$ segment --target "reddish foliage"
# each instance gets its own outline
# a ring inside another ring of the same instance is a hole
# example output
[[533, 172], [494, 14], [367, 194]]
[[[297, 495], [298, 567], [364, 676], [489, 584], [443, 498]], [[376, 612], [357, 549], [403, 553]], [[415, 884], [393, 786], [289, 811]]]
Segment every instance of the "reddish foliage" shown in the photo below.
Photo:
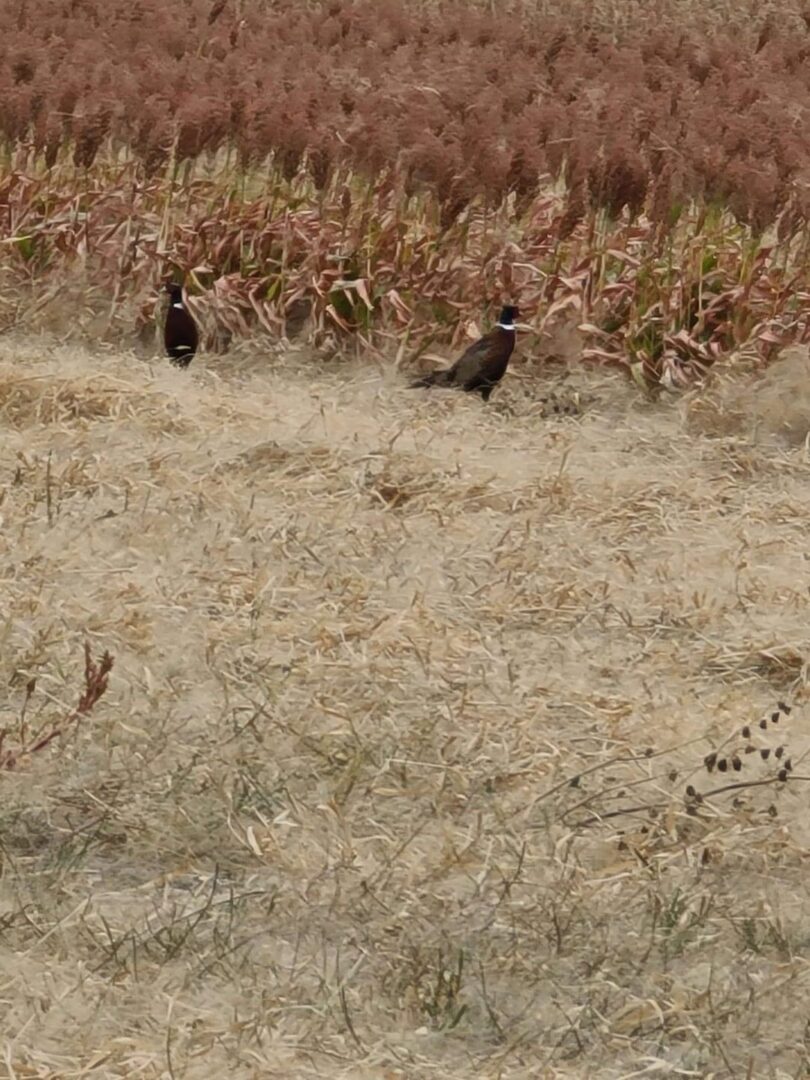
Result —
[[[546, 5], [514, 0], [507, 16], [466, 0], [332, 0], [312, 6], [288, 1], [43, 0], [0, 7], [0, 138], [13, 165], [0, 186], [0, 251], [7, 286], [26, 286], [77, 266], [86, 303], [115, 289], [109, 328], [116, 330], [117, 305], [134, 296], [147, 319], [156, 278], [171, 273], [186, 276], [192, 304], [226, 335], [284, 329], [291, 312], [311, 311], [316, 328], [388, 335], [458, 324], [458, 317], [520, 293], [521, 306], [541, 320], [576, 317], [587, 326], [593, 358], [631, 360], [655, 378], [674, 359], [701, 362], [753, 340], [764, 356], [779, 342], [805, 337], [805, 251], [796, 241], [810, 214], [810, 63], [810, 22], [785, 9], [780, 19], [760, 17], [753, 1], [738, 4], [735, 26], [678, 0], [649, 0], [606, 16], [593, 0]], [[772, 224], [782, 249], [759, 243]], [[550, 194], [559, 179], [567, 190]]]
[[631, 25], [606, 26], [586, 0], [544, 13], [529, 2], [513, 4], [509, 17], [456, 0], [428, 6], [416, 0], [334, 0], [325, 6], [243, 0], [238, 6], [199, 0], [167, 5], [159, 0], [43, 0], [38, 4], [0, 7], [0, 136], [13, 143], [25, 139], [53, 165], [59, 141], [71, 144], [75, 164], [89, 168], [106, 136], [133, 148], [150, 174], [168, 159], [173, 142], [178, 160], [235, 144], [244, 162], [259, 162], [272, 154], [288, 180], [306, 162], [319, 189], [338, 165], [374, 175], [386, 167], [402, 169], [405, 184], [427, 185], [448, 203], [447, 220], [476, 195], [496, 204], [510, 188], [529, 196], [541, 172], [586, 174], [590, 204], [637, 212], [648, 197], [660, 210], [677, 164], [680, 195], [724, 200], [757, 229], [772, 222], [798, 173], [809, 166], [805, 117], [810, 100], [810, 34], [801, 18], [753, 19], [741, 8], [738, 26], [711, 25], [709, 14], [680, 14], [674, 0], [635, 8]]
[[8, 729], [0, 729], [0, 770], [13, 770], [24, 760], [43, 750], [77, 726], [80, 721], [91, 713], [108, 688], [109, 675], [115, 659], [106, 650], [97, 664], [92, 658], [89, 643], [85, 642], [84, 688], [75, 707], [63, 717], [51, 722], [36, 732], [29, 731], [26, 715], [28, 707], [36, 689], [36, 678], [29, 679], [17, 729], [11, 733]]

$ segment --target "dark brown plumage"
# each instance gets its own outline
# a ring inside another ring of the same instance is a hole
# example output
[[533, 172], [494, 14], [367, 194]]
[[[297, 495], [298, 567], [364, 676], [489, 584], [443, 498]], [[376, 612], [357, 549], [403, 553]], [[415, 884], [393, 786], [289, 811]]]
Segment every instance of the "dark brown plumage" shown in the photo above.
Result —
[[165, 286], [165, 291], [169, 294], [170, 300], [164, 328], [164, 345], [172, 363], [183, 368], [188, 367], [198, 348], [199, 336], [196, 324], [184, 305], [181, 286], [172, 283]]
[[495, 328], [470, 346], [450, 368], [433, 372], [411, 383], [410, 388], [431, 387], [454, 387], [464, 391], [480, 393], [483, 400], [488, 400], [495, 386], [499, 383], [506, 371], [515, 343], [514, 318], [520, 314], [517, 306], [504, 306]]
[[208, 20], [208, 25], [213, 25], [222, 13], [226, 5], [227, 0], [216, 0], [209, 13]]

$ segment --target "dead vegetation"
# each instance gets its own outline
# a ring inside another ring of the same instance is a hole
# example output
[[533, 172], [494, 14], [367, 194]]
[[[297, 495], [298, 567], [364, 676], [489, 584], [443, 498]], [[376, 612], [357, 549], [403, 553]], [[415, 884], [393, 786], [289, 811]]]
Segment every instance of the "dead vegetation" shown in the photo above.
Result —
[[364, 357], [396, 354], [399, 362], [414, 363], [436, 344], [458, 346], [469, 328], [475, 337], [502, 301], [518, 303], [538, 336], [532, 359], [551, 359], [566, 335], [591, 363], [629, 367], [641, 386], [689, 385], [717, 360], [766, 365], [783, 346], [808, 342], [807, 199], [810, 17], [798, 0], [721, 5], [662, 0], [606, 5], [597, 0], [514, 0], [508, 18], [487, 4], [410, 0], [337, 0], [310, 6], [288, 0], [191, 0], [173, 5], [149, 0], [81, 0], [52, 0], [45, 9], [0, 5], [0, 331], [50, 333], [152, 351], [156, 286], [162, 279], [184, 280], [207, 352], [224, 352], [240, 341], [304, 340], [331, 354], [351, 342]]
[[741, 378], [738, 370], [733, 376], [729, 368], [714, 371], [715, 377], [709, 385], [687, 396], [685, 401], [687, 420], [692, 429], [709, 434], [742, 434], [755, 441], [762, 438], [769, 440], [776, 438], [797, 446], [806, 445], [810, 432], [810, 416], [806, 388], [810, 379], [810, 366], [807, 349], [794, 347], [784, 350], [773, 366], [759, 373], [750, 372], [748, 378]]
[[[808, 976], [807, 660], [806, 565], [810, 467], [796, 416], [810, 412], [810, 396], [795, 354], [784, 359], [792, 419], [785, 434], [777, 397], [735, 388], [722, 429], [694, 427], [669, 398], [643, 403], [623, 379], [572, 371], [559, 387], [510, 373], [492, 409], [457, 394], [428, 400], [364, 363], [319, 370], [293, 356], [270, 368], [259, 354], [225, 370], [210, 360], [189, 377], [161, 365], [6, 340], [0, 349], [4, 413], [0, 465], [0, 577], [3, 583], [0, 724], [8, 740], [54, 730], [75, 706], [78, 685], [100, 686], [95, 657], [115, 656], [106, 694], [45, 745], [0, 773], [0, 1031], [8, 1077], [460, 1077], [805, 1076], [810, 1066], [803, 1002]], [[587, 399], [582, 415], [541, 414], [536, 402]]]
[[[319, 5], [141, 0], [0, 9], [0, 688], [0, 1071], [11, 1077], [206, 1078], [213, 1076], [431, 1080], [670, 1076], [795, 1078], [810, 1075], [805, 993], [808, 977], [807, 515], [810, 510], [807, 207], [808, 14], [797, 5], [530, 3], [506, 18], [491, 5], [353, 0]], [[532, 328], [490, 408], [458, 396], [407, 392], [403, 370], [457, 351], [502, 301], [518, 301]], [[155, 360], [154, 286], [166, 277], [184, 280], [205, 347], [188, 374]], [[41, 328], [74, 344], [36, 342]]]

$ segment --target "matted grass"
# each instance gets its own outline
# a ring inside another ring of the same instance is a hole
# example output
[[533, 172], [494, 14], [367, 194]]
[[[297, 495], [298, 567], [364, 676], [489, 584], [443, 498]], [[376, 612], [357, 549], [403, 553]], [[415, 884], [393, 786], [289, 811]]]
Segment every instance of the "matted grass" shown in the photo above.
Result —
[[561, 418], [537, 405], [549, 382], [518, 367], [487, 408], [463, 395], [405, 391], [401, 376], [360, 365], [316, 366], [304, 356], [200, 362], [188, 374], [133, 359], [6, 340], [0, 347], [1, 721], [13, 746], [30, 678], [37, 677], [23, 722], [33, 732], [70, 713], [82, 688], [83, 646], [115, 656], [108, 692], [72, 734], [0, 775], [0, 1058], [9, 1077], [460, 1077], [805, 1076], [810, 1068], [805, 1005], [810, 973], [807, 787], [807, 523], [810, 510], [810, 461], [800, 433], [810, 414], [805, 354], [788, 355], [780, 370], [793, 388], [787, 437], [773, 393], [717, 387], [691, 402], [646, 402], [621, 378], [572, 370], [557, 392], [582, 392], [582, 416]]

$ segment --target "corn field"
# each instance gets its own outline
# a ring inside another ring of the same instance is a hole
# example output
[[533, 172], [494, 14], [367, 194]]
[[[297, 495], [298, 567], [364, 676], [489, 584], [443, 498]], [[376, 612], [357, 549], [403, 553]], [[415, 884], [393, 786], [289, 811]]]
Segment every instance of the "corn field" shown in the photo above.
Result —
[[627, 365], [645, 382], [685, 381], [723, 355], [767, 361], [780, 346], [807, 340], [808, 259], [806, 222], [810, 207], [810, 14], [797, 4], [692, 7], [666, 0], [607, 7], [594, 2], [492, 5], [411, 0], [337, 0], [309, 5], [257, 0], [196, 0], [167, 6], [154, 0], [17, 0], [0, 10], [0, 136], [4, 165], [0, 187], [0, 327], [46, 325], [115, 342], [149, 335], [159, 281], [183, 279], [210, 351], [242, 336], [307, 334], [410, 355], [461, 333], [464, 322], [515, 298], [539, 336], [561, 323], [578, 327], [586, 360]]

